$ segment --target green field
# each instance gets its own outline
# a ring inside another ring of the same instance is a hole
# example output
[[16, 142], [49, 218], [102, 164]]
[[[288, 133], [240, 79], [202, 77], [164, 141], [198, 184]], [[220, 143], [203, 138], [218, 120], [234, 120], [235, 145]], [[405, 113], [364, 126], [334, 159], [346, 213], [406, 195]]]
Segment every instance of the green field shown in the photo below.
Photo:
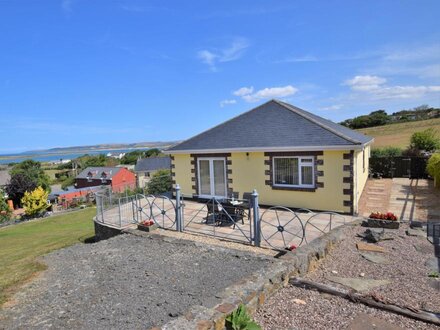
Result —
[[378, 148], [391, 146], [395, 147], [406, 148], [409, 144], [411, 135], [415, 132], [424, 130], [430, 128], [435, 128], [440, 136], [440, 118], [426, 120], [392, 124], [381, 126], [359, 129], [358, 131], [375, 138], [373, 145], [373, 148]]
[[94, 236], [94, 227], [92, 219], [96, 212], [95, 208], [87, 209], [66, 214], [7, 227], [0, 229], [0, 306], [4, 303], [9, 296], [16, 291], [19, 286], [29, 279], [37, 272], [45, 269], [45, 265], [39, 262], [37, 258], [49, 252], [81, 242]]

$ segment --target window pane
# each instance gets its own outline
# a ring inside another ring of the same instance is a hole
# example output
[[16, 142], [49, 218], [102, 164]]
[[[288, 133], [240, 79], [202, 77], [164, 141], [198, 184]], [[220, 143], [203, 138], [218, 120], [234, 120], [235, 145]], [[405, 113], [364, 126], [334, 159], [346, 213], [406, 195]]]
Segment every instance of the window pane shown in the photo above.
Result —
[[209, 160], [200, 160], [199, 163], [199, 168], [200, 188], [200, 194], [203, 195], [209, 195], [211, 194], [210, 183], [210, 175]]
[[302, 170], [301, 177], [303, 186], [304, 185], [312, 185], [313, 183], [313, 168], [310, 166], [301, 166]]
[[213, 160], [214, 172], [214, 185], [215, 193], [214, 191], [215, 196], [224, 196], [226, 195], [225, 176], [225, 162], [222, 160]]
[[298, 158], [274, 158], [274, 184], [294, 185], [298, 185], [299, 183], [298, 162]]

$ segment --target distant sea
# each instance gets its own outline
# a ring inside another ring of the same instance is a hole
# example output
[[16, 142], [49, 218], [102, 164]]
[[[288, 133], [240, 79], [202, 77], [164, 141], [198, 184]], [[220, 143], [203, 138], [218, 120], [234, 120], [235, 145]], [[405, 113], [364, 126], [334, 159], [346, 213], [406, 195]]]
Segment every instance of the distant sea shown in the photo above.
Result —
[[18, 163], [23, 161], [29, 159], [42, 162], [50, 162], [64, 160], [71, 160], [77, 158], [86, 154], [91, 155], [106, 154], [110, 153], [115, 154], [125, 153], [137, 150], [148, 150], [149, 148], [133, 148], [129, 149], [115, 149], [85, 150], [81, 152], [75, 153], [51, 153], [47, 151], [38, 151], [28, 152], [17, 154], [8, 154], [0, 155], [0, 164]]

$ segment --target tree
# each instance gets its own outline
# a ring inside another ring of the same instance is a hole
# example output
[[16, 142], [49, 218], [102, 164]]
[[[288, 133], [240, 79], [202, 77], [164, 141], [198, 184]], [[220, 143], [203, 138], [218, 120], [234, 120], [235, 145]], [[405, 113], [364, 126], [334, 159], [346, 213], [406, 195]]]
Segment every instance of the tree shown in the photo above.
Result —
[[147, 193], [155, 195], [156, 194], [160, 194], [171, 191], [172, 189], [172, 185], [171, 172], [170, 170], [162, 169], [163, 170], [159, 170], [155, 173], [153, 175], [147, 187]]
[[9, 219], [11, 212], [11, 211], [8, 204], [7, 203], [3, 193], [0, 188], [0, 223], [4, 221]]
[[136, 164], [136, 163], [139, 158], [143, 158], [145, 156], [145, 152], [143, 151], [137, 150], [125, 154], [121, 159], [121, 164], [129, 165], [133, 165]]
[[440, 153], [434, 153], [429, 159], [427, 163], [427, 172], [434, 178], [436, 187], [440, 187]]
[[40, 186], [31, 192], [25, 192], [24, 196], [21, 201], [23, 206], [24, 206], [26, 215], [33, 216], [40, 214], [46, 210], [49, 206], [47, 201], [48, 197], [48, 192], [46, 191]]
[[22, 173], [16, 173], [11, 176], [9, 183], [6, 185], [5, 190], [9, 197], [14, 203], [14, 205], [21, 205], [21, 201], [26, 191], [32, 191], [38, 186], [34, 179], [30, 178], [29, 176]]
[[414, 149], [423, 150], [429, 152], [433, 152], [440, 148], [440, 139], [437, 135], [437, 133], [432, 127], [423, 131], [413, 133], [410, 140], [410, 149]]
[[11, 177], [19, 174], [25, 176], [28, 180], [33, 182], [36, 186], [40, 186], [47, 191], [50, 191], [50, 178], [44, 171], [41, 167], [41, 163], [36, 161], [30, 160], [26, 160], [14, 166], [13, 167], [10, 172]]
[[157, 149], [158, 148], [154, 148], [147, 150], [145, 153], [145, 157], [150, 158], [148, 157], [153, 157], [160, 156], [162, 154], [161, 150]]

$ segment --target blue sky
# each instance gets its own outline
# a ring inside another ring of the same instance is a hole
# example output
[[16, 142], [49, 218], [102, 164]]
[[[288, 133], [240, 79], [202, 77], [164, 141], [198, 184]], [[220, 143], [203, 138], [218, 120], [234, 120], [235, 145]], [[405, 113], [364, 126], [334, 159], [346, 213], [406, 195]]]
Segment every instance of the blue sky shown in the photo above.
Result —
[[210, 1], [34, 0], [0, 0], [0, 154], [62, 146], [184, 139], [256, 106], [272, 98], [278, 98], [332, 120], [337, 121], [379, 109], [390, 112], [423, 104], [440, 106], [440, 1]]

